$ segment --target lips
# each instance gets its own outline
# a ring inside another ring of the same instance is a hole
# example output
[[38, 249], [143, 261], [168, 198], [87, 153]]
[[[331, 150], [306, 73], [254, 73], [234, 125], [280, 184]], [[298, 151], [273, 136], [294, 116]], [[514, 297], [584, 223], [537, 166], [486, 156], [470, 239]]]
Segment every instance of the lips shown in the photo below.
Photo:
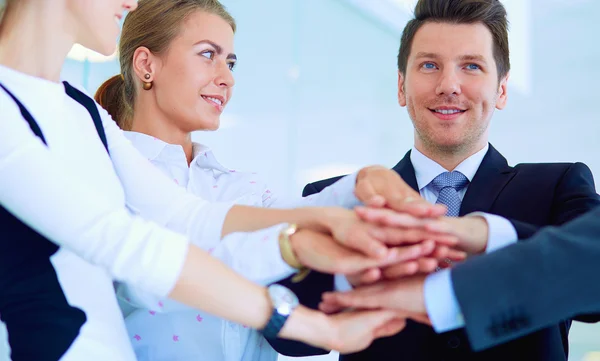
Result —
[[467, 110], [456, 107], [448, 106], [440, 106], [442, 107], [430, 108], [431, 113], [439, 119], [446, 121], [454, 120], [462, 116]]
[[226, 99], [222, 96], [218, 95], [201, 95], [201, 96], [204, 100], [215, 108], [219, 113], [222, 112], [226, 103]]

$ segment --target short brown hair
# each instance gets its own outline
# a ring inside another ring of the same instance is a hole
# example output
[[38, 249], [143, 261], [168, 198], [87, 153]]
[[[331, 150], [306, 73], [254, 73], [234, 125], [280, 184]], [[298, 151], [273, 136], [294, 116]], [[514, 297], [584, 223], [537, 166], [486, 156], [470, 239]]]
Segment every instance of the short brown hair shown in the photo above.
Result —
[[130, 130], [135, 96], [134, 78], [133, 71], [133, 56], [136, 49], [143, 46], [148, 48], [153, 54], [160, 54], [168, 50], [170, 43], [180, 32], [183, 22], [194, 12], [201, 11], [216, 15], [225, 20], [235, 32], [236, 28], [235, 20], [218, 0], [140, 0], [137, 9], [129, 14], [125, 19], [119, 45], [119, 56], [121, 73], [109, 79], [100, 86], [95, 95], [96, 101], [105, 108], [120, 127], [125, 130]]
[[490, 30], [493, 40], [493, 53], [495, 60], [499, 79], [503, 78], [510, 70], [509, 48], [508, 37], [508, 23], [506, 10], [499, 0], [419, 0], [415, 7], [413, 19], [408, 22], [403, 31], [398, 57], [398, 70], [405, 75], [413, 39], [416, 33], [425, 23], [432, 22], [458, 24], [467, 24], [482, 23]]

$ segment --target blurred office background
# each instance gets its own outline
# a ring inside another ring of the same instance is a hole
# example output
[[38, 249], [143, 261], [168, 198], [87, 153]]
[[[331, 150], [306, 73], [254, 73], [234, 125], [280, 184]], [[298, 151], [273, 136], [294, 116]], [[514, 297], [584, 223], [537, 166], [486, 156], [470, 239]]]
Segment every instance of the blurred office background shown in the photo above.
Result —
[[[281, 193], [298, 196], [307, 182], [356, 170], [362, 166], [375, 163], [393, 166], [412, 145], [412, 128], [406, 110], [399, 107], [396, 100], [397, 86], [396, 59], [401, 31], [410, 16], [416, 0], [223, 0], [237, 21], [236, 50], [239, 61], [235, 71], [236, 81], [234, 96], [222, 119], [222, 128], [216, 133], [196, 133], [196, 140], [212, 147], [223, 164], [234, 169], [258, 171]], [[598, 45], [600, 2], [595, 0], [504, 0], [511, 24], [510, 36], [512, 69], [507, 109], [495, 114], [492, 122], [491, 141], [511, 162], [582, 161], [591, 167], [597, 180], [600, 180], [600, 119], [596, 106], [600, 76], [600, 49]], [[84, 85], [92, 95], [103, 81], [119, 71], [116, 58], [100, 58], [76, 49], [64, 68], [63, 78]], [[600, 361], [600, 326], [575, 323], [571, 333], [571, 361]], [[313, 360], [335, 360], [338, 356], [331, 354]]]

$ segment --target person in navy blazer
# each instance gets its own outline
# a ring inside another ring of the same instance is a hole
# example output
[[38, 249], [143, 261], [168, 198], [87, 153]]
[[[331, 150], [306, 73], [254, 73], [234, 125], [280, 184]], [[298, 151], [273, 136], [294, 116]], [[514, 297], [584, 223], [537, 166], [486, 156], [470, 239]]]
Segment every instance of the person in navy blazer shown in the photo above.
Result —
[[[512, 238], [522, 240], [534, 235], [540, 228], [550, 225], [561, 225], [597, 207], [600, 203], [590, 168], [581, 163], [521, 164], [511, 167], [506, 160], [488, 141], [489, 124], [495, 108], [501, 110], [506, 104], [508, 74], [510, 68], [506, 12], [498, 0], [419, 0], [415, 8], [415, 18], [408, 23], [403, 32], [398, 58], [398, 98], [401, 106], [406, 106], [415, 129], [415, 145], [394, 168], [406, 183], [426, 199], [435, 202], [438, 194], [429, 188], [436, 171], [460, 171], [468, 180], [467, 185], [457, 193], [461, 199], [459, 217], [478, 211], [503, 219], [502, 228], [491, 224], [492, 218], [486, 218], [491, 234], [483, 250], [491, 252], [492, 237], [511, 229], [516, 235]], [[568, 360], [568, 336], [571, 320], [566, 318], [555, 324], [525, 336], [480, 352], [472, 349], [462, 329], [439, 334], [430, 327], [409, 320], [405, 329], [395, 336], [378, 340], [364, 352], [340, 357], [346, 361], [395, 360], [433, 361], [452, 360], [518, 360], [539, 361]], [[288, 279], [280, 282], [292, 289], [306, 306], [317, 308], [323, 292], [335, 289], [333, 276], [313, 272], [301, 282], [295, 283]], [[290, 341], [269, 341], [277, 351], [287, 356], [309, 356], [328, 352]], [[336, 181], [337, 177], [308, 184], [303, 191], [303, 196], [314, 194]], [[596, 314], [574, 318], [595, 323], [599, 318]]]
[[[520, 240], [528, 238], [545, 225], [561, 225], [591, 210], [600, 205], [600, 197], [596, 194], [593, 177], [588, 167], [581, 163], [553, 163], [521, 164], [511, 167], [500, 153], [491, 144], [464, 197], [460, 211], [461, 216], [477, 211], [499, 215], [508, 219], [515, 229]], [[355, 354], [342, 356], [341, 360], [349, 361], [388, 360], [568, 360], [568, 332], [572, 320], [565, 320], [557, 324], [508, 343], [479, 352], [473, 352], [462, 329], [438, 335], [431, 327], [410, 321], [404, 331], [395, 336], [378, 340], [365, 351]], [[289, 280], [282, 282], [293, 288], [303, 303], [315, 309], [321, 300], [321, 293], [333, 289], [333, 276], [315, 273], [296, 285]], [[291, 341], [278, 342], [271, 343], [278, 352], [292, 356], [306, 356], [326, 353], [325, 351], [303, 346]], [[392, 168], [414, 189], [419, 190], [409, 151], [404, 158]], [[341, 178], [336, 177], [309, 184], [304, 188], [303, 197], [316, 193]], [[587, 315], [577, 319], [587, 322], [598, 322], [599, 316]]]

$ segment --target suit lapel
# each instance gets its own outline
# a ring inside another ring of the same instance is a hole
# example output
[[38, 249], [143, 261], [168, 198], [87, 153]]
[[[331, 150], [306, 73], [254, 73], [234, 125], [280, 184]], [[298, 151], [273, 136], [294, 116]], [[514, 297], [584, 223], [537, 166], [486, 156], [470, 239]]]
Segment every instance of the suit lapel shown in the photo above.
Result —
[[506, 159], [490, 144], [489, 149], [485, 156], [472, 181], [469, 185], [466, 193], [461, 205], [460, 216], [476, 211], [489, 212], [492, 206], [499, 194], [509, 181], [514, 177], [515, 173], [514, 169], [508, 166]]
[[415, 191], [419, 192], [419, 190], [415, 174], [414, 168], [410, 159], [411, 151], [408, 151], [402, 160], [398, 164], [393, 167], [393, 170], [397, 172], [408, 185], [412, 187]]

